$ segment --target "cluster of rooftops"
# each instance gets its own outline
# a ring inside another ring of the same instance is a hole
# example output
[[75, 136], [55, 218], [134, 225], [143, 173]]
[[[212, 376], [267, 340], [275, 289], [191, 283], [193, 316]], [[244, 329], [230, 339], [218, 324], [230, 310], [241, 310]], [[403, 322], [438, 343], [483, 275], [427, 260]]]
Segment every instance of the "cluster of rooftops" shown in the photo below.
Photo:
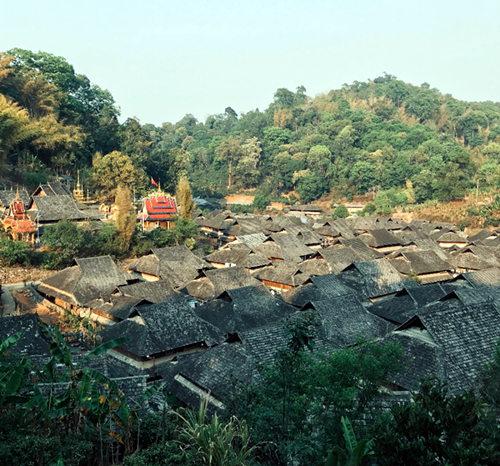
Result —
[[191, 251], [185, 246], [158, 249], [128, 264], [128, 270], [120, 270], [109, 256], [74, 260], [74, 265], [55, 274], [38, 284], [37, 292], [46, 305], [58, 307], [83, 316], [89, 315], [105, 328], [98, 333], [105, 342], [121, 336], [130, 336], [130, 341], [114, 349], [108, 357], [118, 361], [122, 377], [146, 375], [152, 379], [163, 378], [168, 390], [189, 407], [197, 407], [201, 393], [210, 394], [211, 409], [222, 409], [224, 397], [232, 390], [232, 378], [251, 383], [256, 363], [272, 363], [275, 352], [286, 344], [283, 329], [285, 322], [309, 311], [316, 315], [320, 323], [316, 331], [317, 345], [335, 350], [354, 345], [359, 335], [383, 342], [397, 341], [404, 347], [406, 368], [389, 386], [397, 392], [416, 389], [422, 376], [433, 374], [448, 382], [451, 394], [475, 388], [481, 364], [493, 358], [495, 345], [500, 336], [500, 251], [497, 231], [484, 230], [470, 238], [451, 224], [369, 217], [332, 220], [276, 216], [238, 215], [217, 211], [207, 216], [197, 216], [196, 222], [204, 233], [217, 239], [218, 249], [207, 256], [200, 250]]
[[[94, 229], [99, 229], [103, 224], [99, 221], [105, 218], [105, 212], [110, 211], [104, 206], [99, 206], [92, 201], [85, 197], [78, 181], [77, 188], [72, 193], [64, 183], [56, 182], [48, 182], [39, 186], [30, 196], [24, 188], [0, 190], [0, 219], [5, 230], [10, 232], [13, 239], [34, 242], [34, 236], [35, 232], [43, 233], [43, 227], [64, 220], [76, 222], [93, 222]], [[170, 221], [177, 219], [177, 206], [174, 199], [159, 191], [143, 198], [143, 206], [138, 218], [146, 229], [160, 226], [170, 228]]]
[[30, 196], [25, 189], [0, 190], [0, 216], [4, 229], [10, 232], [14, 239], [33, 242], [34, 238], [34, 233], [45, 225], [52, 224], [64, 219], [77, 222], [93, 220], [100, 220], [102, 216], [97, 207], [79, 202], [65, 185], [59, 182], [49, 182], [38, 187]]

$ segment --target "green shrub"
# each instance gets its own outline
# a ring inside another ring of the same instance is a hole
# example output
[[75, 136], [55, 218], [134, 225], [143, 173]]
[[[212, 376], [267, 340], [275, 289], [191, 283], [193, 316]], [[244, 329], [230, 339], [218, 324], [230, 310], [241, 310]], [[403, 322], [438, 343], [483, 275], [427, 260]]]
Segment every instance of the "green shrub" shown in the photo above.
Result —
[[346, 207], [342, 204], [339, 204], [335, 209], [332, 215], [332, 217], [334, 220], [340, 218], [345, 218], [349, 217], [349, 213]]
[[254, 197], [254, 200], [252, 206], [257, 209], [261, 211], [266, 209], [267, 205], [269, 205], [269, 201], [268, 197], [260, 194]]
[[30, 245], [24, 242], [20, 241], [14, 241], [8, 238], [3, 238], [5, 239], [0, 239], [0, 262], [4, 265], [13, 265], [17, 264], [26, 266], [30, 264], [30, 258], [32, 254]]
[[124, 458], [123, 466], [197, 466], [200, 464], [192, 450], [185, 450], [177, 443], [171, 442], [167, 442], [164, 444], [155, 444], [141, 451], [140, 453], [130, 456]]

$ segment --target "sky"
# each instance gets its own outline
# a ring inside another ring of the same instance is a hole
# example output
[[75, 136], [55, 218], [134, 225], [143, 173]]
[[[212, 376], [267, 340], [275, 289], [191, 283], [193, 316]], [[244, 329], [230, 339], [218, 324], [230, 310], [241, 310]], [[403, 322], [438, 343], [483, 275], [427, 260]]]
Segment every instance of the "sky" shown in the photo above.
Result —
[[77, 73], [87, 75], [92, 82], [111, 92], [121, 110], [121, 120], [135, 116], [143, 123], [176, 122], [189, 112], [202, 122], [211, 114], [222, 113], [229, 106], [239, 113], [268, 107], [277, 89], [283, 87], [293, 90], [304, 84], [309, 96], [339, 88], [345, 83], [376, 78], [386, 72], [412, 84], [428, 83], [442, 92], [467, 101], [500, 101], [500, 2], [496, 0], [382, 0], [359, 0], [355, 2], [331, 0], [250, 0], [185, 0], [181, 1], [161, 0], [78, 0], [4, 0], [0, 12], [0, 52], [16, 47], [60, 55], [73, 65]]

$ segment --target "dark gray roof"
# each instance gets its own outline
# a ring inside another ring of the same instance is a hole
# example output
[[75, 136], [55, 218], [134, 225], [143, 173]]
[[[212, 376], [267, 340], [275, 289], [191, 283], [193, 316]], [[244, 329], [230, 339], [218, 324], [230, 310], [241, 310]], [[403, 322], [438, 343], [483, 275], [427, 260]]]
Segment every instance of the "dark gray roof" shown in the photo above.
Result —
[[131, 341], [120, 346], [125, 350], [140, 357], [145, 357], [155, 354], [176, 350], [190, 345], [202, 343], [208, 347], [223, 341], [223, 337], [218, 329], [198, 317], [193, 311], [184, 296], [175, 296], [161, 303], [142, 307], [136, 311], [137, 315], [107, 328], [99, 333], [105, 342], [123, 336], [131, 336]]
[[442, 380], [446, 379], [444, 356], [442, 349], [434, 340], [427, 330], [416, 327], [406, 329], [393, 332], [383, 341], [399, 343], [403, 348], [404, 352], [404, 369], [396, 375], [395, 382], [404, 389], [414, 391], [418, 390], [420, 383], [422, 377], [437, 376]]
[[30, 197], [28, 193], [25, 189], [20, 189], [18, 190], [0, 190], [0, 207], [2, 206], [6, 208], [9, 207], [12, 202], [15, 198], [18, 191], [20, 199], [23, 201], [24, 206], [27, 207], [30, 201]]
[[294, 287], [304, 284], [310, 277], [310, 274], [306, 272], [302, 272], [300, 265], [294, 262], [284, 261], [278, 261], [271, 267], [267, 267], [259, 271], [256, 277], [260, 280], [264, 280]]
[[146, 302], [149, 304], [152, 303], [143, 299], [125, 296], [112, 296], [109, 301], [105, 302], [102, 298], [97, 299], [89, 303], [85, 306], [93, 310], [99, 311], [115, 318], [123, 320], [127, 319], [134, 311], [138, 304]]
[[327, 261], [320, 256], [316, 256], [316, 257], [306, 260], [300, 264], [300, 270], [303, 272], [308, 274], [312, 276], [319, 276], [332, 273], [330, 267]]
[[389, 332], [394, 329], [394, 325], [368, 312], [358, 299], [358, 298], [352, 295], [345, 295], [322, 301], [314, 301], [302, 309], [314, 308], [319, 313], [321, 320], [321, 326], [320, 333], [324, 342], [335, 348], [341, 348], [355, 344], [357, 337], [363, 336], [370, 339], [383, 337]]
[[450, 254], [449, 262], [454, 265], [453, 266], [465, 269], [479, 270], [494, 267], [500, 267], [500, 260], [487, 248], [483, 246], [468, 246]]
[[27, 314], [25, 315], [4, 317], [0, 319], [0, 342], [19, 332], [22, 333], [21, 337], [15, 345], [10, 348], [9, 352], [12, 354], [27, 356], [46, 356], [50, 355], [49, 346], [49, 342], [43, 334], [40, 328], [37, 314]]
[[421, 286], [407, 286], [402, 290], [395, 294], [375, 302], [367, 308], [370, 312], [394, 323], [401, 324], [405, 322], [416, 314], [418, 308], [422, 307], [435, 302], [444, 297], [448, 293], [438, 284]]
[[286, 260], [300, 261], [300, 258], [305, 258], [309, 256], [313, 255], [314, 252], [306, 246], [296, 237], [290, 234], [275, 234], [271, 236], [271, 237], [274, 242], [278, 244], [281, 250], [281, 257]]
[[314, 205], [294, 205], [289, 208], [291, 212], [295, 211], [300, 212], [308, 212], [323, 213], [322, 209], [318, 206]]
[[33, 221], [37, 215], [36, 210], [39, 210], [42, 215], [40, 217], [40, 223], [44, 223], [57, 221], [65, 219], [70, 220], [83, 220], [95, 218], [102, 218], [98, 211], [90, 210], [80, 210], [77, 205], [75, 200], [71, 197], [64, 195], [50, 195], [46, 196], [33, 196], [31, 199], [30, 207], [27, 213]]
[[177, 246], [151, 250], [153, 254], [146, 255], [130, 263], [128, 267], [129, 269], [137, 272], [155, 276], [167, 281], [172, 288], [179, 288], [183, 287], [192, 280], [199, 276], [199, 271], [211, 266], [191, 252], [185, 245]]
[[403, 277], [386, 259], [372, 261], [358, 262], [351, 265], [338, 276], [343, 283], [358, 290], [368, 298], [374, 298], [385, 295], [398, 292], [404, 287], [408, 280]]
[[208, 270], [204, 271], [204, 277], [189, 282], [186, 286], [186, 291], [192, 296], [198, 299], [207, 300], [220, 296], [224, 291], [247, 286], [254, 286], [259, 285], [259, 281], [252, 277], [246, 269], [241, 267], [230, 267]]
[[363, 261], [369, 261], [384, 257], [384, 255], [368, 246], [361, 240], [359, 238], [347, 239], [342, 238], [340, 241], [343, 245], [347, 247], [351, 247], [361, 259]]
[[405, 242], [395, 235], [384, 229], [371, 229], [366, 233], [361, 234], [358, 238], [364, 242], [369, 246], [378, 248], [381, 247], [403, 245]]
[[333, 274], [327, 274], [329, 275], [316, 276], [311, 278], [312, 281], [317, 288], [323, 293], [330, 298], [344, 296], [349, 294], [353, 294], [355, 290], [341, 282], [338, 277]]
[[167, 299], [176, 294], [167, 281], [159, 280], [158, 281], [144, 282], [117, 287], [122, 295], [142, 299], [146, 299], [153, 303], [159, 303]]
[[165, 389], [192, 409], [198, 409], [200, 402], [200, 395], [211, 395], [209, 409], [212, 412], [222, 408], [221, 404], [232, 392], [236, 381], [250, 383], [252, 379], [253, 360], [240, 343], [224, 343], [203, 352], [186, 355], [179, 355], [177, 364], [165, 364], [159, 367], [158, 372], [166, 382]]
[[59, 182], [47, 182], [46, 186], [48, 186], [52, 192], [56, 195], [60, 195], [71, 196], [71, 192], [69, 191], [65, 185]]
[[219, 250], [204, 258], [205, 260], [211, 263], [224, 264], [234, 264], [237, 266], [248, 268], [257, 268], [269, 265], [272, 262], [263, 255], [259, 253], [253, 253], [251, 249], [244, 246], [244, 245], [236, 245], [237, 247], [233, 247]]
[[248, 332], [242, 332], [238, 334], [246, 351], [256, 363], [262, 363], [271, 364], [274, 362], [276, 351], [287, 347], [287, 339], [284, 331], [284, 327], [282, 323], [271, 325], [252, 330]]
[[317, 301], [322, 300], [327, 298], [327, 295], [320, 289], [315, 285], [311, 283], [299, 286], [286, 291], [282, 293], [282, 297], [285, 302], [294, 306], [298, 308], [301, 308], [311, 301]]
[[67, 268], [44, 280], [38, 286], [38, 290], [46, 295], [55, 297], [71, 304], [82, 306], [96, 299], [101, 298], [105, 301], [109, 300], [113, 292], [120, 286], [127, 285], [127, 280], [131, 278], [128, 274], [117, 267], [109, 255], [99, 257], [75, 259], [77, 266]]
[[247, 332], [260, 327], [276, 323], [282, 322], [285, 316], [296, 311], [296, 309], [286, 303], [280, 298], [274, 298], [264, 285], [237, 288], [228, 291], [219, 299], [195, 308], [195, 313], [201, 318], [220, 328], [223, 333], [228, 334]]
[[419, 275], [453, 270], [453, 266], [446, 262], [440, 259], [438, 255], [433, 250], [425, 250], [423, 251], [406, 251], [399, 254], [396, 253], [396, 258], [390, 261], [393, 266], [400, 272], [409, 275], [412, 271]]
[[396, 324], [402, 324], [415, 315], [417, 307], [414, 301], [406, 289], [394, 295], [389, 296], [385, 299], [382, 299], [377, 301], [367, 308], [371, 313]]
[[342, 247], [333, 246], [319, 250], [319, 252], [321, 255], [328, 263], [332, 272], [336, 274], [340, 273], [343, 270], [353, 263], [361, 261], [363, 259], [356, 252], [353, 248], [349, 247]]
[[255, 247], [261, 243], [266, 240], [267, 236], [263, 233], [256, 233], [252, 234], [249, 234], [240, 236], [236, 236], [236, 238], [240, 243], [245, 245], [250, 248], [254, 248]]
[[441, 243], [466, 243], [468, 242], [467, 238], [463, 235], [456, 233], [452, 231], [450, 231], [441, 235], [437, 234], [436, 235], [431, 235], [431, 238]]
[[449, 392], [454, 394], [477, 389], [477, 378], [484, 363], [493, 358], [496, 344], [500, 336], [500, 313], [495, 305], [491, 303], [480, 303], [471, 305], [433, 307], [429, 312], [421, 314], [402, 325], [399, 329], [415, 327], [426, 328], [436, 344], [440, 345], [444, 353], [445, 369], [445, 374]]
[[483, 229], [474, 235], [473, 235], [468, 238], [469, 242], [482, 241], [483, 241], [493, 236], [498, 236], [495, 233], [485, 229]]

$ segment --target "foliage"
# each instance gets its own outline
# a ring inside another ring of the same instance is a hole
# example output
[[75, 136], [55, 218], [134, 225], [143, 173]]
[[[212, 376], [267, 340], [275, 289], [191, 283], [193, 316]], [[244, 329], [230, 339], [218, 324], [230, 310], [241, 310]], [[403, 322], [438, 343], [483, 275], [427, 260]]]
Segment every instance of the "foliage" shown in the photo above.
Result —
[[0, 238], [0, 265], [9, 266], [17, 264], [26, 266], [30, 264], [30, 260], [32, 256], [30, 245], [22, 241], [14, 241], [9, 238]]
[[191, 220], [195, 207], [196, 206], [192, 199], [192, 195], [188, 179], [184, 177], [180, 179], [180, 180], [177, 186], [176, 193], [176, 199], [177, 203], [180, 208], [180, 217], [185, 220]]
[[71, 264], [75, 257], [80, 257], [85, 245], [84, 233], [78, 227], [75, 223], [67, 220], [61, 220], [57, 224], [44, 226], [44, 232], [42, 236], [42, 242], [52, 250], [51, 260], [48, 268], [63, 268]]
[[[123, 445], [126, 453], [132, 453], [132, 439], [130, 430], [132, 418], [138, 419], [136, 409], [130, 409], [124, 396], [116, 384], [101, 373], [86, 365], [89, 361], [103, 354], [114, 347], [129, 341], [128, 336], [104, 343], [94, 349], [78, 362], [73, 361], [72, 354], [57, 327], [53, 327], [53, 332], [42, 325], [42, 330], [51, 341], [49, 348], [51, 357], [49, 361], [38, 366], [32, 366], [24, 359], [12, 365], [5, 360], [5, 353], [22, 337], [19, 332], [0, 343], [0, 393], [2, 405], [21, 406], [26, 424], [22, 428], [29, 439], [38, 430], [37, 437], [38, 451], [36, 451], [38, 462], [42, 465], [48, 453], [54, 458], [58, 456], [62, 458], [66, 451], [65, 445], [70, 444], [69, 451], [71, 464], [79, 464], [95, 448], [87, 442], [81, 436], [99, 432], [100, 442], [94, 441], [99, 446], [101, 462], [103, 457], [102, 428], [108, 429], [108, 438], [114, 438]], [[35, 452], [30, 448], [20, 454], [11, 450], [11, 446], [4, 446], [2, 458], [12, 456], [29, 462]], [[153, 386], [137, 402], [137, 408], [161, 387]], [[12, 440], [9, 445], [19, 445], [19, 436], [10, 435]], [[56, 394], [55, 387], [56, 383], [65, 385], [64, 389]], [[29, 384], [25, 383], [28, 370], [32, 373]], [[43, 394], [39, 383], [47, 385]], [[3, 437], [10, 436], [4, 432], [0, 432]], [[79, 436], [82, 443], [77, 447]]]
[[130, 190], [128, 187], [118, 186], [116, 191], [115, 204], [117, 211], [115, 215], [115, 224], [121, 251], [125, 251], [129, 250], [131, 238], [135, 230], [137, 217], [134, 211]]
[[346, 447], [350, 457], [339, 447], [334, 447], [329, 453], [325, 461], [325, 466], [360, 466], [365, 459], [373, 454], [371, 450], [374, 441], [364, 439], [357, 441], [353, 428], [348, 418], [342, 417], [341, 420]]
[[177, 443], [171, 442], [167, 442], [153, 445], [132, 456], [128, 456], [124, 458], [123, 466], [197, 466], [200, 464], [192, 450], [184, 448]]
[[488, 403], [498, 412], [500, 412], [500, 339], [496, 345], [494, 358], [483, 366], [481, 374], [481, 380], [480, 393], [484, 400]]
[[298, 182], [296, 191], [300, 198], [303, 203], [309, 203], [319, 198], [327, 192], [327, 185], [324, 179], [314, 175], [307, 175], [304, 177], [300, 178]]
[[401, 367], [402, 349], [396, 345], [390, 344], [385, 345], [360, 339], [356, 346], [337, 351], [330, 351], [318, 347], [313, 356], [316, 314], [305, 313], [301, 318], [290, 319], [287, 325], [288, 347], [276, 353], [274, 366], [261, 365], [257, 367], [259, 377], [252, 386], [242, 385], [233, 397], [226, 404], [228, 412], [247, 422], [258, 446], [258, 455], [265, 464], [284, 464], [287, 459], [298, 464], [316, 464], [328, 454], [328, 445], [338, 445], [342, 437], [341, 426], [342, 416], [358, 419], [372, 407], [380, 386], [386, 380], [390, 380]]
[[345, 218], [349, 217], [349, 213], [345, 205], [341, 204], [337, 206], [332, 214], [332, 217], [334, 220], [340, 218]]
[[221, 422], [215, 413], [209, 421], [207, 418], [207, 409], [210, 395], [201, 399], [198, 413], [186, 409], [182, 414], [178, 414], [184, 423], [181, 433], [187, 443], [191, 444], [202, 464], [213, 466], [244, 466], [250, 463], [250, 457], [254, 448], [249, 446], [250, 434], [245, 422], [241, 422], [234, 418], [227, 422]]
[[265, 196], [261, 194], [257, 194], [254, 198], [252, 205], [255, 208], [260, 211], [264, 211], [269, 204], [269, 199]]
[[390, 413], [379, 422], [374, 430], [374, 449], [379, 465], [396, 465], [419, 464], [433, 465], [448, 464], [472, 465], [481, 464], [489, 465], [497, 464], [500, 459], [500, 451], [494, 437], [495, 428], [489, 424], [484, 405], [472, 392], [451, 396], [447, 393], [446, 386], [441, 382], [431, 379], [422, 380], [419, 392], [413, 394], [413, 402], [399, 405], [394, 403]]
[[238, 115], [230, 106], [201, 122], [189, 113], [176, 123], [164, 123], [159, 127], [149, 124], [142, 125], [136, 118], [127, 118], [122, 125], [118, 121], [119, 111], [110, 93], [91, 83], [85, 75], [76, 73], [72, 65], [63, 58], [44, 52], [15, 49], [0, 57], [0, 159], [11, 161], [25, 174], [31, 171], [17, 162], [26, 155], [37, 157], [46, 167], [47, 173], [74, 171], [92, 165], [92, 185], [103, 198], [112, 198], [118, 185], [130, 186], [135, 184], [139, 193], [144, 188], [147, 174], [172, 191], [188, 172], [195, 195], [227, 195], [227, 189], [256, 187], [269, 183], [271, 190], [266, 196], [276, 196], [296, 190], [303, 202], [312, 202], [334, 188], [351, 200], [354, 195], [393, 189], [400, 194], [409, 181], [414, 188], [406, 192], [408, 201], [422, 203], [428, 200], [448, 201], [461, 198], [469, 188], [495, 189], [500, 179], [500, 107], [490, 102], [463, 102], [424, 83], [419, 86], [408, 84], [392, 75], [386, 75], [364, 82], [357, 81], [313, 98], [308, 97], [302, 85], [295, 91], [279, 87], [267, 109]]
[[116, 195], [117, 190], [119, 186], [131, 186], [135, 184], [142, 185], [145, 183], [145, 176], [142, 169], [138, 169], [134, 166], [130, 157], [117, 151], [114, 151], [104, 156], [99, 153], [95, 155], [92, 162], [91, 179], [91, 183], [99, 192], [102, 198], [110, 198]]

